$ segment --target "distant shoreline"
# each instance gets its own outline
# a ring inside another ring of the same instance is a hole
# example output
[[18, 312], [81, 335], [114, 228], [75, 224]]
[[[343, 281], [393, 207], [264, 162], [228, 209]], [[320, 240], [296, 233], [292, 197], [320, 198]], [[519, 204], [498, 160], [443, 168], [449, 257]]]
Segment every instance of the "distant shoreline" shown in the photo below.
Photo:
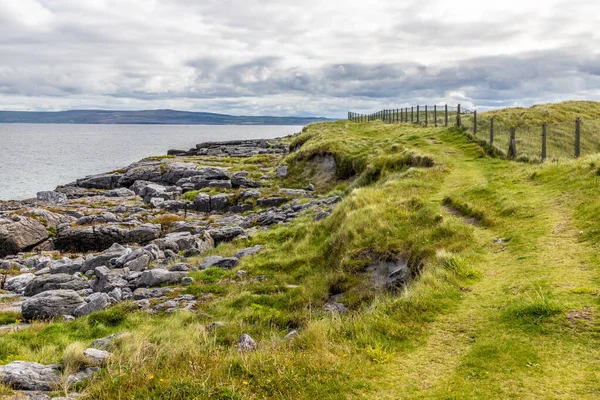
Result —
[[306, 125], [310, 123], [337, 120], [321, 117], [285, 117], [263, 116], [237, 116], [222, 114], [168, 110], [121, 111], [101, 110], [71, 110], [69, 111], [48, 112], [18, 111], [0, 111], [0, 123], [63, 124], [92, 124], [113, 125], [117, 124], [138, 125]]

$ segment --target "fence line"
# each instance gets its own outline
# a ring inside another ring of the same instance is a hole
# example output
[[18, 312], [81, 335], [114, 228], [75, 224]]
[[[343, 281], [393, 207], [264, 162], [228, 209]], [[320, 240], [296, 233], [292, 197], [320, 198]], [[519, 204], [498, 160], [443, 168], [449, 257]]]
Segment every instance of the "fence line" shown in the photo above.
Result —
[[583, 154], [600, 152], [600, 119], [584, 121], [578, 117], [575, 121], [534, 126], [508, 126], [495, 118], [478, 115], [477, 111], [466, 109], [459, 104], [455, 107], [444, 105], [421, 105], [392, 109], [385, 109], [369, 114], [348, 112], [348, 120], [355, 122], [362, 123], [380, 120], [386, 123], [407, 123], [425, 126], [453, 126], [464, 130], [483, 145], [487, 146], [495, 152], [501, 154], [510, 159], [531, 160], [541, 160], [579, 157]]

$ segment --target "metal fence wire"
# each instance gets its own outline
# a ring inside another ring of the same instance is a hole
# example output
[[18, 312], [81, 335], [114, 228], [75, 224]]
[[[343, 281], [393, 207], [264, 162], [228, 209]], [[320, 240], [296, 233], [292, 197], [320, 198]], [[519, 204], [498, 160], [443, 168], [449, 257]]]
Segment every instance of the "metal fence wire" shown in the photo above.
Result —
[[[455, 107], [446, 105], [418, 105], [408, 107], [382, 110], [369, 114], [349, 112], [348, 119], [355, 122], [366, 122], [379, 120], [388, 123], [406, 123], [424, 126], [449, 127], [458, 127], [466, 131], [475, 139], [481, 143], [493, 148], [495, 152], [503, 155], [508, 158], [524, 160], [554, 160], [577, 157], [588, 154], [600, 152], [600, 119], [583, 121], [579, 117], [576, 121], [530, 126], [510, 126], [495, 118], [478, 115], [477, 111], [467, 109], [459, 105]], [[511, 142], [511, 135], [515, 136]]]

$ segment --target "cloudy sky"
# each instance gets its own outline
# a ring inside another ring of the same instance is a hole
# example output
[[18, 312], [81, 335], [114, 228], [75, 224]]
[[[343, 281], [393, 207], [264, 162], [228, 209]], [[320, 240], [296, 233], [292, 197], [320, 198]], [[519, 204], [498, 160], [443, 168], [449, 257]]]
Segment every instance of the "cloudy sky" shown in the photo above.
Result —
[[162, 0], [0, 0], [0, 110], [146, 109], [166, 108], [251, 115], [312, 115], [343, 117], [347, 110], [366, 111], [416, 104], [459, 103], [480, 109], [576, 99], [600, 100], [600, 6], [595, 0], [545, 0], [543, 9], [531, 0], [474, 1], [332, 0]]

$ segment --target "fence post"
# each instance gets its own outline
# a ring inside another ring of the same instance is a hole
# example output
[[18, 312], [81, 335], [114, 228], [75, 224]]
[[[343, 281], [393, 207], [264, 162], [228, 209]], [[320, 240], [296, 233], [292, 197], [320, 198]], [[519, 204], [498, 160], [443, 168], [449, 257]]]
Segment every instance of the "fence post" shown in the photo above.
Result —
[[434, 115], [435, 127], [439, 126], [438, 125], [437, 120], [437, 105], [434, 105]]
[[458, 104], [457, 109], [457, 126], [460, 127], [461, 127], [461, 108], [460, 104]]
[[417, 109], [416, 122], [418, 125], [420, 122], [420, 107], [421, 106], [417, 105]]
[[474, 135], [478, 134], [477, 133], [477, 112], [475, 109], [474, 114]]
[[446, 103], [445, 108], [445, 125], [447, 128], [448, 124], [448, 107]]
[[516, 159], [517, 155], [516, 144], [516, 127], [512, 126], [510, 130], [510, 135], [509, 148], [507, 152], [507, 158], [512, 160]]
[[399, 121], [400, 117], [400, 110], [398, 109], [396, 109], [396, 121], [397, 123], [401, 121]]
[[411, 123], [414, 123], [414, 106], [411, 106]]
[[575, 143], [575, 156], [576, 158], [580, 157], [581, 153], [581, 121], [580, 117], [577, 117], [576, 122]]
[[541, 157], [542, 161], [545, 161], [547, 157], [547, 125], [545, 122], [542, 126], [542, 146]]
[[490, 146], [493, 146], [494, 138], [494, 117], [492, 117], [490, 123], [490, 135], [489, 142]]
[[428, 126], [428, 107], [429, 106], [425, 105], [425, 126]]

